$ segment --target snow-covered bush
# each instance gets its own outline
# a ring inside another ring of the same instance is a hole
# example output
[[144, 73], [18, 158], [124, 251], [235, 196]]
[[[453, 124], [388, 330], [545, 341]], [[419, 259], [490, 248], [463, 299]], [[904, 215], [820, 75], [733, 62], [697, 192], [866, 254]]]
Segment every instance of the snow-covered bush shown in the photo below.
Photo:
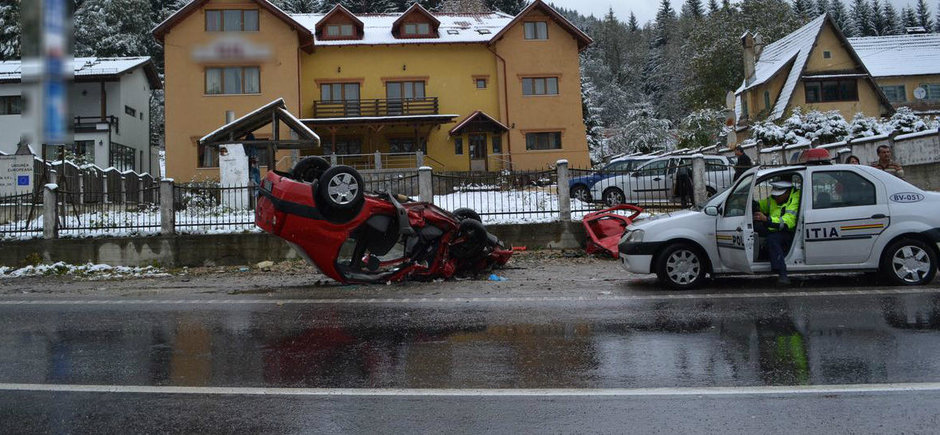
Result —
[[752, 127], [752, 138], [765, 147], [771, 147], [789, 144], [794, 144], [799, 141], [795, 133], [789, 131], [785, 128], [777, 125], [771, 121], [759, 122]]
[[843, 140], [849, 136], [849, 125], [839, 111], [834, 110], [825, 112], [813, 111], [803, 114], [800, 108], [795, 108], [791, 117], [784, 122], [784, 127], [788, 132], [792, 132], [798, 137], [804, 138], [809, 141], [816, 141], [821, 144], [836, 142]]
[[874, 136], [886, 133], [884, 126], [877, 118], [867, 116], [860, 112], [853, 117], [853, 118], [849, 126], [850, 134], [850, 138], [853, 139]]
[[682, 120], [680, 126], [678, 148], [699, 148], [714, 145], [719, 142], [727, 133], [727, 128], [725, 125], [726, 116], [723, 110], [709, 109], [703, 109], [692, 112]]
[[891, 129], [898, 134], [905, 134], [923, 131], [930, 129], [929, 119], [919, 117], [908, 107], [900, 107], [892, 116], [888, 122]]

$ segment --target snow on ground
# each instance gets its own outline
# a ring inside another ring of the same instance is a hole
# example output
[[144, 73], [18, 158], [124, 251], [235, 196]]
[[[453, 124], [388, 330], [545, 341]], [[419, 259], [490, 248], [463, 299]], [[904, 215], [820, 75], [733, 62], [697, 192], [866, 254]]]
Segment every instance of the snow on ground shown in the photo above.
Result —
[[15, 268], [0, 266], [0, 279], [22, 277], [64, 275], [81, 277], [94, 280], [99, 279], [125, 278], [132, 277], [159, 277], [170, 276], [164, 270], [152, 266], [142, 267], [112, 266], [104, 264], [96, 264], [72, 265], [61, 262], [51, 264], [32, 265], [20, 268]]
[[[452, 211], [461, 208], [470, 208], [480, 214], [484, 224], [505, 224], [550, 222], [558, 220], [558, 196], [554, 193], [553, 188], [543, 187], [523, 190], [503, 191], [475, 189], [471, 191], [462, 191], [444, 195], [435, 195], [433, 203], [440, 207]], [[580, 210], [593, 208], [596, 206], [572, 198], [571, 203], [571, 210]], [[586, 212], [572, 213], [572, 219], [581, 219]]]

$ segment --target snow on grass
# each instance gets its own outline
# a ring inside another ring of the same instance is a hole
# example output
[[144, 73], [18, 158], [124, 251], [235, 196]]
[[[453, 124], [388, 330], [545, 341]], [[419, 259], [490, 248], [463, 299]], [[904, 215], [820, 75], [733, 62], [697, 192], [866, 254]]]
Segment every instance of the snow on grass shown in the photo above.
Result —
[[[460, 208], [470, 208], [480, 214], [484, 224], [504, 224], [537, 223], [557, 221], [559, 214], [558, 196], [553, 185], [548, 187], [535, 187], [522, 190], [501, 191], [495, 190], [486, 191], [482, 190], [462, 191], [444, 195], [435, 195], [434, 203], [440, 207], [450, 211]], [[596, 209], [597, 205], [584, 202], [571, 198], [571, 210]], [[586, 212], [572, 212], [572, 219], [581, 219]]]
[[32, 265], [20, 268], [15, 268], [0, 266], [0, 279], [9, 278], [44, 276], [73, 276], [95, 280], [100, 279], [150, 277], [160, 277], [171, 276], [162, 269], [151, 266], [141, 267], [115, 266], [89, 263], [82, 265], [72, 265], [61, 262], [50, 264]]

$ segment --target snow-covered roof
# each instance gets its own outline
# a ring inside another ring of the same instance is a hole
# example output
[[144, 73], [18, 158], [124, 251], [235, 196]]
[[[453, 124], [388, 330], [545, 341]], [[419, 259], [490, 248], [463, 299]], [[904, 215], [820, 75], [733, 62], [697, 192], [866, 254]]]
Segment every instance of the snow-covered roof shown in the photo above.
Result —
[[908, 35], [847, 38], [873, 77], [924, 75], [940, 74], [940, 34], [914, 34]]
[[826, 15], [821, 15], [799, 29], [765, 47], [760, 54], [755, 66], [755, 73], [753, 81], [749, 84], [744, 82], [735, 94], [739, 94], [749, 89], [767, 82], [790, 64], [789, 73], [775, 105], [768, 119], [775, 120], [783, 116], [792, 94], [824, 23], [828, 20]]
[[[410, 44], [467, 43], [483, 43], [490, 42], [495, 35], [513, 20], [513, 16], [500, 12], [479, 14], [433, 14], [441, 23], [438, 29], [439, 37], [435, 38], [397, 38], [392, 35], [392, 24], [403, 14], [398, 13], [382, 14], [360, 14], [355, 16], [364, 23], [364, 34], [362, 39], [342, 40], [331, 40], [319, 39], [315, 41], [315, 46], [328, 46]], [[305, 27], [313, 31], [316, 25], [326, 14], [289, 14], [293, 19]]]
[[[72, 59], [73, 73], [76, 78], [83, 77], [117, 76], [149, 63], [151, 63], [151, 59], [148, 55], [138, 57], [80, 57]], [[22, 66], [20, 60], [11, 60], [9, 61], [0, 61], [0, 81], [20, 81], [22, 77]], [[155, 68], [152, 75], [156, 76]]]

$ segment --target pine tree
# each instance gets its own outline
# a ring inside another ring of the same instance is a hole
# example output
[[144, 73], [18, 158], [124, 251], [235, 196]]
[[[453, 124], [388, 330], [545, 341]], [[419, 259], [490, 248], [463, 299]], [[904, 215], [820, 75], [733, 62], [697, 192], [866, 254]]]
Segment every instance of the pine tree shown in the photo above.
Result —
[[935, 23], [935, 29], [936, 33], [940, 33], [940, 3], [938, 3], [938, 9], [936, 18]]
[[[335, 3], [341, 4], [353, 13], [356, 14], [394, 12], [396, 8], [391, 0], [340, 0]], [[321, 5], [321, 10], [324, 9], [328, 10], [333, 8], [336, 5], [325, 2]]]
[[731, 0], [722, 0], [722, 10], [729, 13], [732, 11], [732, 7], [730, 1]]
[[904, 30], [899, 16], [896, 10], [890, 2], [891, 1], [886, 1], [883, 8], [883, 13], [885, 25], [885, 35], [896, 35], [903, 34]]
[[148, 0], [85, 0], [74, 16], [75, 55], [81, 56], [119, 57], [124, 56], [138, 56], [150, 54], [152, 39], [150, 32], [153, 23], [148, 13], [141, 14], [140, 11], [148, 11], [150, 7]]
[[713, 14], [719, 10], [719, 6], [717, 2], [717, 0], [709, 0], [708, 10], [709, 14], [709, 15]]
[[20, 20], [20, 7], [19, 0], [0, 0], [0, 61], [4, 60], [19, 59], [20, 55], [21, 21]]
[[624, 38], [624, 33], [621, 24], [614, 14], [612, 8], [610, 8], [601, 25], [600, 40], [600, 49], [603, 54], [603, 59], [609, 70], [613, 82], [618, 83], [622, 83], [622, 70], [624, 59], [623, 47], [622, 42]]
[[660, 7], [656, 15], [654, 45], [658, 47], [665, 46], [669, 41], [675, 26], [676, 19], [677, 19], [675, 11], [671, 6], [670, 0], [661, 0]]
[[905, 28], [918, 26], [918, 20], [914, 10], [909, 7], [903, 7], [902, 10], [902, 21]]
[[870, 6], [873, 35], [878, 36], [885, 35], [887, 30], [887, 25], [883, 14], [883, 10], [879, 0], [872, 0]]
[[319, 11], [321, 8], [321, 2], [318, 0], [279, 0], [274, 2], [274, 4], [284, 11], [290, 13], [313, 13]]
[[702, 17], [704, 13], [702, 5], [700, 0], [686, 0], [682, 8], [682, 17], [698, 18]]
[[867, 36], [871, 36], [875, 35], [871, 11], [869, 4], [866, 0], [854, 0], [851, 12], [852, 24], [852, 36], [860, 37]]
[[800, 19], [804, 20], [808, 20], [813, 14], [813, 10], [814, 8], [810, 0], [793, 0], [793, 8], [794, 12]]
[[922, 27], [928, 31], [933, 30], [933, 22], [931, 17], [931, 13], [927, 4], [925, 0], [919, 0], [916, 7], [917, 25]]
[[603, 142], [603, 126], [600, 115], [601, 110], [597, 103], [596, 88], [582, 72], [581, 83], [582, 109], [583, 119], [586, 129], [588, 148], [593, 160], [600, 160], [607, 154], [602, 150]]
[[830, 11], [830, 5], [829, 0], [818, 0], [816, 3], [815, 12], [815, 16], [822, 15]]
[[830, 0], [828, 12], [833, 20], [844, 33], [847, 36], [852, 36], [852, 26], [850, 18], [846, 11], [844, 3], [840, 0]]
[[515, 16], [525, 8], [527, 4], [525, 0], [487, 0], [486, 4], [489, 9], [493, 11], [497, 10]]
[[[632, 32], [636, 32], [639, 30], [639, 26], [638, 21], [634, 13], [631, 11], [629, 20], [627, 26], [628, 30], [632, 33]], [[612, 8], [611, 11], [612, 13]]]

